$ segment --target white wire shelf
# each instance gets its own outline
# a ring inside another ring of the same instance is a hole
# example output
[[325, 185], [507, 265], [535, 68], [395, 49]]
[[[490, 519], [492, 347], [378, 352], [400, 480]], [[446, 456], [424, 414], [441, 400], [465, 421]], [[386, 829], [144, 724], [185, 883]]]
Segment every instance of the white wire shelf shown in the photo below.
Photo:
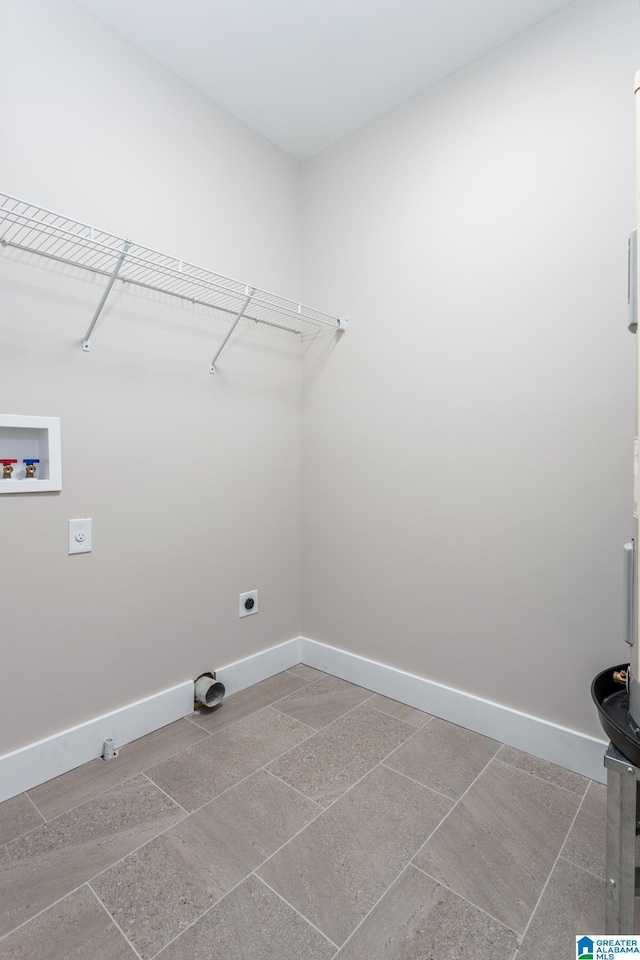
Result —
[[335, 317], [291, 300], [213, 272], [0, 192], [0, 244], [35, 253], [101, 275], [108, 279], [104, 293], [82, 342], [83, 350], [89, 351], [91, 334], [115, 280], [160, 292], [196, 304], [208, 306], [234, 315], [234, 322], [210, 364], [210, 372], [214, 374], [216, 360], [242, 317], [300, 335], [308, 327], [327, 327], [344, 331], [349, 323], [347, 317]]

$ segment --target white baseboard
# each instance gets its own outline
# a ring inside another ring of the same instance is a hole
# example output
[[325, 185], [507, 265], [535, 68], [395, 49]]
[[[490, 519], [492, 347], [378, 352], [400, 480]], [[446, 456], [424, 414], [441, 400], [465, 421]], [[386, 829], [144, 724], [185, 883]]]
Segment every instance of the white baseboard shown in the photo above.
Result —
[[287, 669], [301, 662], [300, 651], [300, 638], [295, 638], [223, 667], [216, 669], [216, 678], [225, 685], [225, 697], [230, 695]]
[[512, 746], [600, 782], [606, 782], [606, 773], [603, 763], [606, 742], [502, 705], [307, 638], [300, 638], [300, 658], [303, 663], [367, 688], [378, 693]]
[[[193, 712], [194, 685], [191, 679], [171, 688], [33, 743], [0, 757], [0, 802], [19, 794], [101, 756], [105, 738], [113, 737], [117, 748], [122, 746]], [[300, 639], [296, 638], [216, 670], [216, 677], [225, 684], [226, 696], [272, 676], [300, 662]]]
[[193, 681], [189, 680], [156, 694], [33, 743], [0, 757], [0, 802], [21, 793], [102, 755], [104, 739], [113, 737], [117, 748], [185, 716], [193, 710]]
[[[296, 665], [301, 662], [510, 745], [601, 782], [607, 781], [603, 761], [606, 742], [438, 683], [310, 639], [300, 637], [287, 641], [216, 670], [217, 677], [225, 686], [228, 696]], [[193, 682], [189, 680], [164, 691], [31, 744], [0, 757], [0, 802], [10, 798], [100, 756], [105, 738], [113, 737], [118, 747], [190, 714], [193, 708]]]

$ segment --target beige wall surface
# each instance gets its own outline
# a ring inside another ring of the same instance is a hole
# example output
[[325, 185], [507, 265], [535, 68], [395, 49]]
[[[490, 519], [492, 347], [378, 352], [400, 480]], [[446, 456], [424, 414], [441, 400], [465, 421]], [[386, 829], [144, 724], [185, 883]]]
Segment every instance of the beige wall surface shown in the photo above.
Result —
[[632, 534], [631, 478], [634, 419], [634, 341], [626, 329], [626, 244], [635, 220], [633, 78], [640, 61], [636, 0], [580, 0], [304, 165], [304, 297], [318, 306], [338, 302], [353, 321], [338, 350], [322, 339], [305, 349], [303, 367], [303, 634], [596, 736], [603, 736], [588, 692], [596, 671], [627, 657], [621, 638], [621, 546]]
[[[203, 265], [353, 317], [347, 335], [322, 334], [303, 343], [303, 634], [595, 735], [601, 735], [587, 691], [594, 672], [626, 657], [621, 641], [621, 544], [631, 536], [631, 456], [633, 428], [633, 340], [625, 330], [626, 236], [634, 224], [633, 75], [639, 63], [636, 0], [581, 0], [306, 164], [301, 166], [67, 0], [0, 0], [0, 189]], [[223, 315], [117, 285], [87, 354], [78, 345], [103, 290], [102, 280], [7, 249], [0, 251], [0, 412], [62, 417], [63, 489], [60, 494], [0, 496], [2, 645], [0, 676], [0, 754], [299, 634], [300, 622], [300, 348], [292, 336], [243, 322], [212, 378], [207, 364], [230, 323]], [[93, 516], [95, 549], [89, 556], [66, 555], [67, 519]], [[261, 614], [238, 620], [237, 593], [259, 587]], [[31, 698], [33, 672], [44, 699]]]
[[[7, 249], [0, 251], [0, 413], [61, 417], [63, 485], [61, 494], [0, 495], [2, 644], [0, 678], [0, 754], [300, 634], [300, 346], [292, 335], [243, 321], [211, 378], [207, 365], [231, 322], [227, 316], [117, 284], [92, 339], [92, 352], [84, 355], [79, 345], [105, 285], [99, 278]], [[0, 5], [0, 190], [284, 295], [297, 296], [300, 276], [300, 166], [293, 160], [67, 0], [1, 0]], [[93, 553], [67, 556], [67, 519], [93, 517]], [[260, 589], [260, 615], [238, 619], [238, 592]]]

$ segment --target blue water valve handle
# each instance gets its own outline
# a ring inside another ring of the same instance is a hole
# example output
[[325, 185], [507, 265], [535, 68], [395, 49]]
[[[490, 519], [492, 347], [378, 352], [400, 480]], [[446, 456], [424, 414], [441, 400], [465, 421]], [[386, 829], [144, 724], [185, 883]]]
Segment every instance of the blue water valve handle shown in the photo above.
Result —
[[26, 465], [25, 474], [26, 474], [25, 479], [30, 480], [34, 480], [36, 473], [36, 467], [35, 465], [40, 463], [40, 460], [37, 458], [24, 458], [22, 462]]

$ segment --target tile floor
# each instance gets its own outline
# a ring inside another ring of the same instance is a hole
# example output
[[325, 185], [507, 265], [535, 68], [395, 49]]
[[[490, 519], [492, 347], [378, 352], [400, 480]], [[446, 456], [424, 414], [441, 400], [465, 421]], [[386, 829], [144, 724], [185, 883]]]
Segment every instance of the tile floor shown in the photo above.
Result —
[[217, 707], [179, 721], [124, 747], [115, 761], [96, 760], [0, 805], [0, 960], [134, 960], [400, 960], [533, 960], [540, 957], [574, 958], [574, 934], [604, 930], [604, 840], [605, 788], [570, 772], [301, 664], [229, 698]]

